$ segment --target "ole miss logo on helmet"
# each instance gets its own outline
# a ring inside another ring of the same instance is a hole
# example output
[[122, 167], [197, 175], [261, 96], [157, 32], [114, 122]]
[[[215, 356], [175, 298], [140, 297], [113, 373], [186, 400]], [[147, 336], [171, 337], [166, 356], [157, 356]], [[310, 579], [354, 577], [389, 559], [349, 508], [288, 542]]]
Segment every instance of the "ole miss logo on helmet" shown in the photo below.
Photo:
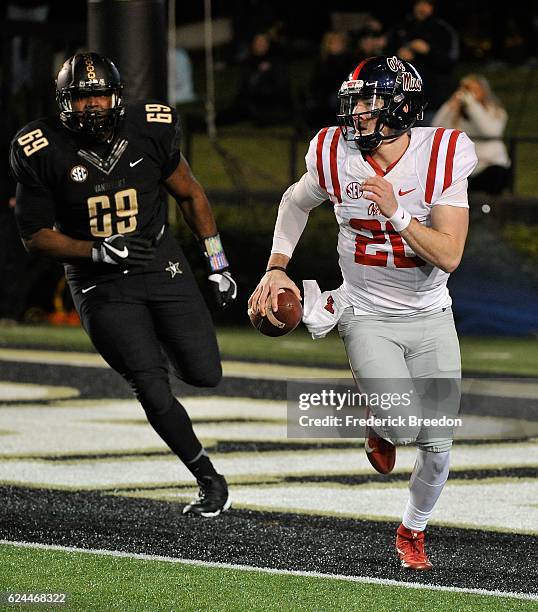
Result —
[[346, 187], [346, 192], [347, 196], [351, 199], [359, 199], [363, 194], [362, 185], [358, 182], [350, 182]]
[[404, 91], [414, 91], [418, 92], [422, 91], [422, 81], [408, 72], [404, 72], [402, 75], [402, 86]]

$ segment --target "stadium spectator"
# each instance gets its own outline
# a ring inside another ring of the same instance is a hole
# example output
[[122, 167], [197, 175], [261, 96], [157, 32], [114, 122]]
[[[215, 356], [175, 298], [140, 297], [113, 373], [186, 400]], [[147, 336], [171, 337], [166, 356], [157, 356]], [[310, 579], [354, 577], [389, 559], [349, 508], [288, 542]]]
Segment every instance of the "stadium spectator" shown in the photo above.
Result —
[[447, 98], [454, 87], [453, 76], [453, 70], [459, 55], [459, 46], [457, 34], [449, 24], [435, 16], [436, 0], [415, 0], [411, 14], [400, 24], [395, 27], [389, 34], [387, 42], [387, 54], [394, 53], [402, 59], [413, 63], [424, 81], [426, 89], [425, 94], [428, 102], [421, 125], [429, 125], [436, 111]]
[[196, 96], [194, 90], [192, 68], [192, 63], [189, 54], [184, 48], [178, 47], [170, 51], [169, 59], [170, 81], [174, 86], [171, 92], [171, 99], [174, 104], [184, 104], [192, 102], [196, 100]]
[[182, 249], [167, 227], [167, 208], [164, 190], [177, 200], [184, 218], [200, 242], [208, 264], [208, 278], [220, 306], [227, 306], [237, 296], [237, 287], [228, 270], [228, 265], [207, 197], [179, 150], [180, 124], [175, 109], [155, 102], [140, 101], [123, 105], [122, 96], [123, 85], [118, 70], [108, 58], [96, 53], [76, 54], [64, 63], [55, 82], [59, 112], [56, 116], [31, 122], [13, 138], [10, 159], [17, 182], [16, 220], [22, 237], [29, 251], [64, 263], [66, 276], [77, 311], [87, 332], [100, 355], [130, 384], [152, 427], [198, 481], [201, 495], [182, 511], [211, 517], [230, 507], [226, 481], [216, 470], [197, 437], [185, 409], [172, 393], [169, 378], [169, 362], [182, 381], [199, 387], [214, 387], [220, 381], [222, 370], [217, 341], [211, 318]]
[[292, 94], [287, 67], [280, 51], [267, 33], [258, 33], [252, 39], [249, 53], [242, 63], [238, 91], [233, 104], [230, 109], [219, 114], [217, 118], [218, 123], [230, 123], [239, 121], [250, 120], [258, 127], [262, 127], [276, 124], [291, 120], [293, 116]]
[[356, 60], [364, 59], [369, 57], [376, 56], [383, 54], [387, 44], [387, 35], [381, 22], [376, 19], [370, 19], [365, 27], [357, 32], [356, 37]]
[[507, 121], [507, 112], [493, 92], [487, 78], [479, 74], [469, 74], [462, 78], [458, 88], [436, 113], [432, 121], [432, 125], [462, 130], [475, 140], [478, 164], [469, 178], [469, 190], [484, 192], [494, 196], [500, 194], [509, 184], [511, 163], [505, 146], [501, 138], [504, 132]]
[[320, 45], [319, 54], [312, 71], [305, 103], [308, 125], [318, 129], [325, 125], [331, 125], [335, 122], [339, 104], [337, 92], [340, 85], [352, 69], [356, 62], [348, 47], [348, 38], [345, 33], [337, 31], [326, 31], [323, 36]]
[[[424, 547], [425, 529], [448, 476], [452, 429], [441, 430], [425, 422], [410, 427], [413, 416], [429, 410], [449, 418], [459, 410], [460, 351], [447, 286], [448, 275], [457, 268], [462, 257], [468, 226], [467, 177], [477, 163], [473, 144], [465, 134], [455, 131], [439, 140], [439, 128], [413, 128], [424, 107], [422, 80], [413, 66], [394, 57], [380, 56], [362, 61], [340, 89], [341, 108], [338, 127], [324, 127], [310, 142], [304, 175], [284, 193], [279, 207], [273, 235], [273, 245], [265, 273], [248, 301], [252, 312], [266, 314], [269, 299], [273, 310], [277, 310], [279, 289], [288, 288], [300, 296], [299, 289], [287, 274], [287, 267], [313, 209], [330, 199], [339, 228], [338, 247], [340, 270], [345, 281], [337, 289], [321, 293], [316, 281], [304, 281], [304, 322], [314, 338], [322, 338], [337, 325], [352, 371], [361, 392], [379, 393], [409, 387], [409, 378], [429, 393], [415, 393], [411, 415], [400, 405], [380, 411], [378, 403], [369, 407], [381, 421], [366, 428], [365, 451], [372, 466], [383, 475], [392, 472], [396, 457], [396, 444], [414, 444], [417, 448], [416, 461], [409, 485], [410, 495], [396, 538], [396, 551], [404, 569], [429, 570], [432, 566]], [[441, 170], [431, 169], [430, 159], [435, 157]], [[383, 413], [389, 420], [404, 426], [382, 424]], [[312, 257], [313, 273], [317, 267], [316, 257]], [[426, 394], [432, 400], [423, 404]]]

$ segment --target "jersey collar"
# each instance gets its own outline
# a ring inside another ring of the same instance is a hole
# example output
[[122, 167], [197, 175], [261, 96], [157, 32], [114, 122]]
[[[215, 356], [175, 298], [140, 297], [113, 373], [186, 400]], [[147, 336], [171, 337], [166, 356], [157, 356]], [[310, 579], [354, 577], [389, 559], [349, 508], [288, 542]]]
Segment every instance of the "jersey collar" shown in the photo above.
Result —
[[412, 133], [411, 132], [407, 148], [404, 151], [397, 159], [389, 164], [386, 169], [383, 169], [375, 159], [369, 154], [364, 156], [365, 161], [369, 164], [378, 176], [384, 176], [390, 172], [406, 154], [409, 150], [411, 146]]

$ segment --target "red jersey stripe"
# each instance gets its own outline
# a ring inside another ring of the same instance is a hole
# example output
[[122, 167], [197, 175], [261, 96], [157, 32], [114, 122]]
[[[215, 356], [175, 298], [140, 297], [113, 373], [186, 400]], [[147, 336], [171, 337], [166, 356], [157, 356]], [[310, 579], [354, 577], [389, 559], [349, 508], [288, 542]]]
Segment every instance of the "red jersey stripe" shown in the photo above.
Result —
[[384, 176], [385, 172], [381, 167], [371, 156], [371, 155], [367, 154], [364, 158], [367, 162], [372, 168], [378, 176]]
[[338, 203], [342, 203], [340, 182], [339, 182], [337, 158], [337, 151], [338, 145], [340, 138], [341, 133], [340, 129], [336, 129], [334, 133], [331, 141], [330, 150], [330, 167], [331, 179], [333, 188], [333, 192], [338, 202]]
[[431, 150], [426, 183], [425, 199], [426, 203], [431, 204], [435, 183], [437, 163], [441, 139], [445, 131], [445, 128], [438, 128], [435, 133]]
[[318, 174], [318, 180], [321, 188], [326, 190], [326, 185], [324, 172], [323, 167], [323, 146], [326, 135], [329, 128], [323, 128], [319, 133], [317, 142], [316, 153], [316, 166]]
[[454, 159], [457, 141], [458, 138], [461, 133], [462, 132], [458, 130], [454, 130], [451, 134], [449, 140], [446, 159], [445, 164], [445, 172], [443, 186], [443, 192], [452, 184], [453, 166]]

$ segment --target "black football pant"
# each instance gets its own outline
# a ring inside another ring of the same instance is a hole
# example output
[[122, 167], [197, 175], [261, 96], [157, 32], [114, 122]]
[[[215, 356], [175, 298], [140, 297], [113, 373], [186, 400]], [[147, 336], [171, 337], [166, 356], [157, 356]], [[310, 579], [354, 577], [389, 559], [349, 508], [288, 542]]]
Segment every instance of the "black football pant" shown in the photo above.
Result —
[[[168, 358], [176, 374], [184, 381], [194, 386], [213, 387], [219, 383], [222, 375], [220, 356], [213, 324], [209, 312], [182, 251], [177, 246], [169, 254], [161, 270], [143, 273], [124, 274], [119, 278], [101, 283], [96, 279], [94, 287], [88, 290], [94, 283], [73, 289], [73, 298], [83, 324], [95, 347], [111, 367], [127, 380], [145, 410], [149, 422], [176, 455], [187, 465], [199, 459], [203, 449], [193, 431], [190, 419], [183, 407], [172, 394], [168, 371]], [[163, 268], [177, 263], [180, 271], [175, 274]]]

